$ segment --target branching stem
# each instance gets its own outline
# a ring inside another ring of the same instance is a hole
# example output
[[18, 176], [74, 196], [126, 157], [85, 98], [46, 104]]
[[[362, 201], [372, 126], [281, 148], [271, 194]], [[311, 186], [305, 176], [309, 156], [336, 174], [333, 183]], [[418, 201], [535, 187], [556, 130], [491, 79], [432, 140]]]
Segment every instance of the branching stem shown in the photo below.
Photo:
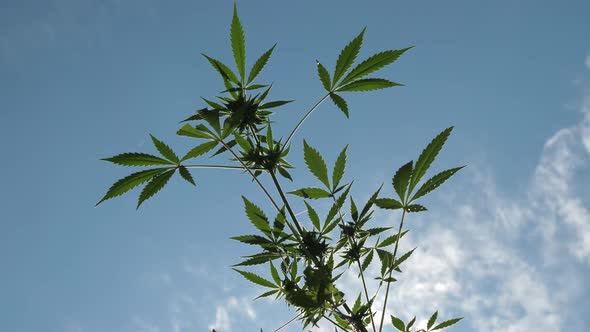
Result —
[[289, 144], [294, 135], [301, 126], [305, 121], [315, 110], [327, 97], [329, 97], [330, 93], [328, 93], [320, 99], [302, 118], [289, 135], [282, 148], [286, 148]]

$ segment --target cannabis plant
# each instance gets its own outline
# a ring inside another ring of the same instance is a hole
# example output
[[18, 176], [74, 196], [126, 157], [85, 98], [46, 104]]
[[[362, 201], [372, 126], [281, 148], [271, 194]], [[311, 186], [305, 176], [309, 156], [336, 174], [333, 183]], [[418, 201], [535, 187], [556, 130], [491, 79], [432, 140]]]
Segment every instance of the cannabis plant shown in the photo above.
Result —
[[[392, 177], [393, 197], [382, 193], [390, 190], [379, 187], [364, 204], [357, 203], [351, 196], [352, 182], [343, 182], [347, 157], [347, 145], [339, 154], [330, 175], [323, 156], [304, 139], [303, 156], [307, 167], [318, 181], [317, 186], [285, 192], [281, 183], [286, 180], [294, 181], [289, 171], [294, 167], [288, 161], [291, 143], [299, 129], [314, 111], [328, 98], [348, 117], [349, 109], [343, 95], [347, 93], [379, 90], [402, 85], [387, 79], [368, 76], [393, 63], [412, 47], [380, 52], [354, 65], [362, 44], [365, 28], [340, 52], [332, 73], [318, 60], [317, 73], [326, 94], [305, 113], [285, 138], [273, 132], [272, 110], [287, 104], [292, 100], [271, 100], [269, 96], [272, 86], [255, 81], [273, 53], [274, 46], [262, 54], [247, 71], [245, 36], [235, 5], [230, 32], [231, 46], [236, 67], [235, 71], [216, 58], [202, 54], [220, 76], [225, 87], [220, 96], [203, 100], [206, 106], [185, 119], [177, 134], [196, 140], [195, 146], [180, 157], [165, 143], [151, 135], [151, 139], [160, 156], [143, 153], [123, 153], [104, 160], [120, 165], [150, 167], [116, 181], [97, 204], [121, 195], [138, 186], [145, 184], [137, 202], [137, 208], [163, 188], [175, 173], [192, 185], [196, 184], [190, 169], [205, 168], [241, 169], [260, 188], [275, 210], [265, 212], [250, 199], [242, 197], [247, 217], [254, 227], [253, 234], [236, 236], [231, 239], [257, 247], [258, 251], [234, 265], [234, 270], [248, 281], [265, 288], [259, 298], [272, 296], [295, 308], [297, 315], [290, 321], [300, 320], [304, 329], [316, 326], [322, 318], [333, 324], [336, 331], [382, 331], [387, 320], [402, 332], [436, 331], [455, 324], [460, 318], [447, 320], [437, 324], [438, 313], [434, 312], [425, 327], [418, 330], [414, 327], [416, 317], [406, 322], [392, 315], [389, 320], [384, 318], [392, 285], [402, 272], [402, 264], [415, 252], [398, 253], [399, 243], [407, 232], [404, 225], [407, 215], [428, 210], [419, 201], [456, 173], [461, 167], [445, 170], [422, 182], [424, 177], [452, 131], [452, 127], [444, 130], [429, 143], [415, 162], [411, 161], [401, 166]], [[373, 222], [375, 208], [401, 212], [399, 227]], [[360, 290], [342, 289], [338, 279], [345, 273], [357, 273], [364, 286]], [[209, 154], [225, 160], [223, 164], [188, 164], [194, 159]], [[264, 277], [244, 269], [254, 265], [268, 265], [268, 276]], [[305, 218], [293, 212], [293, 200], [302, 200], [307, 209]], [[318, 200], [326, 201], [330, 208], [324, 217], [316, 211]], [[367, 287], [367, 278], [377, 279], [378, 286], [374, 294]], [[384, 304], [378, 313], [374, 300], [384, 294]], [[260, 177], [270, 177], [274, 188], [268, 188], [260, 181]]]

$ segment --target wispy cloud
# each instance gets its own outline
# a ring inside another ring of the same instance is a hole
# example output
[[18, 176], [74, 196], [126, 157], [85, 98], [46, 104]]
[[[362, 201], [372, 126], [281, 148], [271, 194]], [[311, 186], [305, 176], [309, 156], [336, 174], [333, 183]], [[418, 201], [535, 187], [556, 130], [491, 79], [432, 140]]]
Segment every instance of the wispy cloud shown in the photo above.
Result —
[[229, 297], [226, 303], [217, 305], [215, 317], [215, 321], [209, 325], [209, 330], [215, 329], [219, 331], [229, 332], [232, 331], [232, 324], [235, 320], [237, 314], [250, 320], [256, 319], [256, 313], [252, 305], [252, 302], [250, 298], [243, 297], [239, 299], [235, 297]]

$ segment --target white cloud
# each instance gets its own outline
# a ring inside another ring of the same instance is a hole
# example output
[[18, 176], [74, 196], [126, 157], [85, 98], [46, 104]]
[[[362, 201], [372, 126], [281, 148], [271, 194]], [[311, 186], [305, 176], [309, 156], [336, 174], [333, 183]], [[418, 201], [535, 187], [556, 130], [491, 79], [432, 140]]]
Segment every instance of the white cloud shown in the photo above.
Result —
[[588, 69], [590, 69], [590, 54], [588, 55], [587, 55], [585, 60], [585, 64]]
[[235, 314], [239, 314], [251, 320], [256, 319], [256, 313], [252, 305], [252, 300], [249, 298], [243, 297], [239, 299], [234, 297], [229, 297], [226, 303], [217, 305], [215, 317], [215, 321], [209, 325], [209, 330], [215, 329], [218, 331], [228, 332], [232, 331], [232, 323], [235, 317]]

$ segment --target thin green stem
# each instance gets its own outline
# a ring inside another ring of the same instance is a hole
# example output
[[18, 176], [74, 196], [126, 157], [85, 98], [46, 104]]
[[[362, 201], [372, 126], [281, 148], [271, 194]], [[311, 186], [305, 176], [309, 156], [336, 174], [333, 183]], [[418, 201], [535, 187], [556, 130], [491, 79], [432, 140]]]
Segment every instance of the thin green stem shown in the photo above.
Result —
[[299, 313], [299, 314], [288, 321], [275, 330], [273, 331], [276, 332], [277, 332], [284, 328], [297, 319], [304, 313], [302, 312]]
[[291, 132], [284, 144], [283, 147], [287, 147], [289, 144], [294, 135], [304, 122], [327, 97], [329, 97], [330, 93], [328, 93], [319, 100], [303, 117]]
[[324, 318], [330, 322], [344, 331], [347, 331], [345, 327], [342, 326], [327, 316], [325, 315], [323, 315]]
[[[359, 258], [357, 258], [356, 261], [357, 265], [359, 269], [362, 282], [367, 303], [370, 301], [362, 267]], [[373, 331], [377, 332], [373, 317], [372, 309], [369, 305], [369, 310]], [[340, 219], [342, 223], [342, 226], [345, 226], [345, 223], [343, 215], [340, 207], [338, 207], [338, 211]], [[352, 238], [347, 236], [348, 243], [352, 246], [356, 246], [356, 241]], [[337, 204], [336, 200], [334, 196], [332, 196], [334, 202]]]
[[[395, 261], [402, 230], [405, 216], [406, 214], [406, 210], [404, 207], [402, 214], [400, 224], [396, 241], [393, 254], [393, 260], [392, 265]], [[380, 325], [379, 332], [382, 332], [383, 328], [384, 318], [387, 305], [387, 302], [390, 288], [391, 282], [387, 282], [387, 284], [384, 303], [382, 312]], [[389, 274], [388, 278], [391, 278], [392, 272], [393, 274], [393, 269], [389, 270]]]
[[278, 192], [285, 206], [300, 234], [303, 235], [303, 229], [301, 225], [299, 223], [294, 212], [293, 211], [286, 197], [274, 172], [270, 171], [269, 173]]

